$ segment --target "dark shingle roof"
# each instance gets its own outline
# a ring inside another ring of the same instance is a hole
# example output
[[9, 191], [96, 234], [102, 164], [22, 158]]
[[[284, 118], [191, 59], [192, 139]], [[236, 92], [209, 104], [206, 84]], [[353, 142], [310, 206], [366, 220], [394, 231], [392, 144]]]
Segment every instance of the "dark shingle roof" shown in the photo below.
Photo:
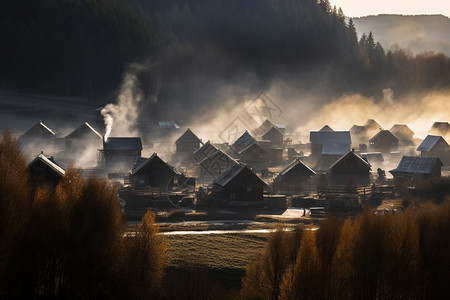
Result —
[[429, 135], [428, 135], [419, 146], [418, 145], [417, 151], [422, 151], [427, 152], [431, 151], [438, 141], [442, 139], [447, 146], [449, 146], [447, 142], [441, 136]]
[[328, 125], [326, 125], [322, 127], [319, 131], [320, 132], [334, 132], [334, 130]]
[[175, 175], [177, 173], [174, 168], [167, 163], [162, 160], [157, 154], [158, 153], [154, 153], [147, 159], [145, 159], [141, 157], [138, 158], [135, 165], [132, 170], [131, 175], [135, 175], [137, 173], [148, 164], [156, 160], [159, 161], [164, 164], [171, 170], [172, 170]]
[[370, 171], [371, 167], [370, 163], [352, 151], [348, 151], [345, 155], [342, 156], [330, 166], [330, 170], [332, 170], [336, 168], [347, 159], [351, 158], [349, 157], [353, 157], [355, 158], [364, 166], [368, 169], [369, 169]]
[[321, 154], [324, 155], [343, 155], [347, 153], [350, 149], [350, 145], [348, 144], [326, 144], [324, 145], [323, 145]]
[[390, 170], [391, 174], [398, 173], [424, 174], [430, 174], [436, 164], [443, 165], [439, 158], [431, 157], [423, 157], [403, 156], [399, 164], [396, 169]]
[[21, 136], [23, 137], [27, 137], [37, 135], [35, 134], [42, 135], [53, 136], [56, 134], [53, 130], [48, 127], [41, 121], [40, 121], [32, 127]]
[[237, 151], [241, 151], [242, 149], [246, 148], [252, 144], [256, 142], [256, 140], [247, 132], [249, 131], [245, 131], [233, 144], [233, 147], [235, 147]]
[[110, 137], [103, 143], [103, 147], [105, 151], [110, 150], [142, 150], [142, 145], [141, 138], [139, 137]]
[[402, 137], [413, 136], [414, 134], [414, 133], [407, 125], [403, 124], [395, 124], [389, 131], [393, 134], [398, 138], [401, 139]]
[[94, 135], [98, 136], [99, 139], [102, 139], [102, 135], [97, 132], [89, 123], [86, 122], [76, 129], [71, 133], [64, 138], [66, 139], [81, 138], [86, 136], [87, 135]]
[[224, 172], [216, 178], [213, 182], [213, 184], [215, 184], [219, 186], [224, 187], [233, 179], [246, 169], [250, 174], [251, 174], [264, 185], [267, 185], [261, 178], [252, 171], [245, 165], [237, 165]]
[[202, 161], [202, 160], [218, 150], [215, 146], [210, 143], [210, 141], [207, 141], [207, 142], [193, 153], [193, 155], [194, 159], [198, 162]]
[[387, 136], [388, 137], [392, 140], [398, 140], [398, 138], [389, 131], [387, 130], [380, 130], [377, 134], [370, 139], [369, 138], [369, 142], [374, 142], [376, 141], [383, 136]]
[[310, 140], [312, 144], [320, 145], [333, 144], [350, 145], [351, 143], [350, 131], [345, 131], [323, 132], [316, 132], [312, 131], [311, 133], [310, 131]]
[[201, 143], [201, 140], [188, 128], [176, 141], [177, 144], [181, 142], [181, 143], [186, 142], [197, 142]]
[[283, 176], [290, 172], [292, 169], [296, 168], [300, 168], [308, 173], [308, 175], [312, 175], [310, 176], [316, 175], [316, 172], [314, 171], [300, 160], [301, 159], [297, 158], [293, 161], [285, 168], [278, 174], [282, 176]]

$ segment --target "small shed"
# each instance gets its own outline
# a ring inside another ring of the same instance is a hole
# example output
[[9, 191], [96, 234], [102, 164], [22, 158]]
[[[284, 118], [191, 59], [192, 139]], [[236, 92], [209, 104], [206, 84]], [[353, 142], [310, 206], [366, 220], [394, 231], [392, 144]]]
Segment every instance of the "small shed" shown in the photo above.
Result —
[[422, 157], [438, 157], [445, 165], [450, 164], [450, 147], [449, 145], [442, 136], [428, 135], [420, 145], [417, 149], [417, 151], [420, 151]]
[[407, 156], [403, 156], [398, 166], [394, 169], [389, 171], [394, 177], [396, 183], [401, 185], [404, 182], [410, 180], [424, 180], [441, 176], [441, 168], [443, 165], [439, 158], [435, 157], [423, 157]]
[[370, 182], [370, 177], [371, 165], [364, 159], [352, 151], [349, 151], [335, 162], [330, 168], [330, 179], [329, 181], [331, 185], [368, 185]]
[[285, 135], [276, 128], [277, 127], [272, 127], [266, 132], [262, 135], [262, 139], [270, 141], [270, 142], [272, 146], [281, 147], [283, 146], [284, 136]]
[[28, 168], [30, 176], [29, 181], [30, 184], [33, 188], [46, 185], [54, 189], [58, 184], [63, 177], [65, 173], [64, 169], [57, 164], [52, 157], [48, 158], [42, 153], [34, 159], [28, 164]]
[[189, 128], [176, 140], [176, 152], [179, 153], [192, 153], [199, 149], [203, 143], [202, 142]]
[[155, 187], [159, 188], [163, 191], [167, 191], [173, 184], [175, 179], [178, 174], [170, 165], [162, 160], [156, 153], [152, 153], [154, 154], [145, 160], [140, 159], [134, 167], [131, 173], [130, 177], [130, 181], [133, 187], [137, 189], [142, 189], [148, 187]]
[[262, 204], [263, 200], [263, 192], [267, 185], [263, 180], [245, 165], [236, 165], [223, 173], [214, 180], [212, 186], [214, 191], [214, 198], [218, 201], [223, 201], [230, 205], [241, 206], [258, 204]]
[[369, 149], [374, 152], [379, 152], [388, 153], [392, 151], [396, 151], [398, 148], [398, 138], [391, 133], [390, 131], [386, 130], [381, 130], [374, 136], [369, 140]]
[[245, 131], [232, 145], [233, 147], [238, 153], [241, 152], [241, 151], [254, 143], [256, 143], [256, 139], [252, 137], [248, 131]]
[[106, 168], [125, 171], [130, 169], [139, 157], [141, 157], [142, 147], [141, 137], [110, 137], [103, 140], [103, 149], [99, 151], [101, 151], [102, 157]]

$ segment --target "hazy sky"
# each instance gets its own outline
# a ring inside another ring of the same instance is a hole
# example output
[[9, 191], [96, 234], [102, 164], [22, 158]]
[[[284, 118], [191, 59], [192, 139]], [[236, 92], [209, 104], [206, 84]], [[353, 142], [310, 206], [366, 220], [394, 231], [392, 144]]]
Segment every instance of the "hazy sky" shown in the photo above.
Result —
[[430, 14], [441, 14], [446, 16], [450, 16], [450, 0], [388, 0], [330, 0], [331, 5], [339, 7], [343, 9], [345, 15], [349, 17], [357, 17], [370, 15], [387, 14], [402, 14], [407, 15]]

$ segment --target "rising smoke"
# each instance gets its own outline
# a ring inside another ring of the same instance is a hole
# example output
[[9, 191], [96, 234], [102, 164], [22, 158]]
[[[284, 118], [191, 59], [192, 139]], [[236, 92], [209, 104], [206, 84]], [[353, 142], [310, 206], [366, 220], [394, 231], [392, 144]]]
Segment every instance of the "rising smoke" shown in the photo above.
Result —
[[138, 74], [146, 68], [144, 66], [137, 64], [132, 64], [124, 77], [117, 100], [116, 104], [111, 103], [105, 106], [101, 111], [106, 128], [104, 138], [106, 141], [110, 135], [121, 136], [135, 136], [139, 134], [136, 127], [139, 116], [139, 108], [143, 98], [143, 94], [138, 84]]

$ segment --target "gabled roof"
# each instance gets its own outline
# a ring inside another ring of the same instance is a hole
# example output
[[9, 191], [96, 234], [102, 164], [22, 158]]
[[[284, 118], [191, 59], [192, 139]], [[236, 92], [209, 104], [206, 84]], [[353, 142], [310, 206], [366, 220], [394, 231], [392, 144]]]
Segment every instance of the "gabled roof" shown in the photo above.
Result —
[[344, 131], [322, 132], [317, 132], [311, 131], [310, 134], [310, 140], [312, 144], [320, 145], [333, 144], [345, 144], [350, 145], [351, 143], [350, 131]]
[[211, 141], [207, 141], [207, 142], [193, 153], [193, 155], [194, 159], [198, 162], [202, 161], [202, 160], [218, 150], [217, 147], [216, 147], [209, 142]]
[[62, 168], [57, 164], [49, 159], [43, 154], [41, 153], [32, 161], [28, 164], [28, 167], [30, 167], [36, 163], [36, 162], [40, 161], [46, 165], [47, 166], [55, 173], [61, 177], [63, 177], [65, 173], [64, 169]]
[[104, 151], [111, 150], [142, 150], [142, 145], [141, 138], [139, 137], [110, 137], [105, 141], [103, 143], [103, 149]]
[[403, 156], [397, 168], [389, 171], [393, 174], [396, 173], [401, 173], [422, 174], [430, 174], [436, 164], [443, 165], [439, 158], [431, 157], [423, 157]]
[[370, 170], [371, 168], [371, 167], [370, 163], [352, 151], [348, 151], [345, 155], [342, 156], [330, 166], [330, 171], [331, 171], [338, 167], [346, 160], [353, 157], [354, 158], [358, 160], [363, 166]]
[[219, 150], [220, 150], [225, 153], [229, 156], [236, 160], [239, 159], [239, 154], [227, 143], [214, 143], [213, 146]]
[[246, 172], [251, 175], [265, 186], [267, 185], [261, 178], [252, 171], [245, 165], [237, 165], [224, 172], [216, 178], [213, 182], [213, 184], [220, 185], [218, 186], [224, 187], [232, 180], [237, 177], [237, 176], [243, 172]]
[[389, 131], [387, 130], [380, 130], [377, 134], [370, 139], [369, 138], [369, 142], [374, 142], [380, 138], [384, 136], [387, 136], [393, 140], [398, 140], [398, 138]]
[[102, 135], [97, 132], [89, 123], [86, 122], [76, 129], [71, 133], [64, 138], [67, 139], [71, 139], [81, 137], [83, 137], [89, 134], [90, 135], [94, 136], [95, 135], [100, 139], [102, 139]]
[[438, 133], [446, 135], [448, 133], [450, 133], [450, 124], [447, 122], [435, 122], [432, 126], [429, 131], [431, 133]]
[[324, 145], [323, 145], [321, 154], [324, 155], [343, 155], [347, 153], [350, 149], [350, 145], [348, 144], [326, 144]]
[[163, 129], [179, 129], [180, 127], [173, 121], [159, 121], [158, 123], [160, 128]]
[[217, 176], [234, 166], [239, 164], [238, 162], [225, 153], [218, 149], [216, 152], [205, 158], [201, 162], [197, 163], [202, 167], [209, 173], [213, 176]]
[[403, 124], [395, 124], [389, 131], [393, 134], [398, 138], [400, 139], [403, 137], [412, 136], [415, 134], [407, 125]]
[[256, 146], [256, 148], [261, 150], [261, 152], [268, 152], [262, 148], [257, 142], [253, 142], [255, 143], [252, 143], [240, 151], [239, 152], [240, 155], [245, 152], [251, 149], [251, 148], [255, 148]]
[[334, 130], [328, 125], [326, 125], [322, 127], [319, 131], [320, 132], [334, 132]]
[[157, 154], [158, 153], [154, 153], [147, 159], [143, 160], [142, 157], [138, 158], [134, 167], [131, 173], [131, 175], [135, 175], [137, 173], [143, 168], [150, 163], [155, 162], [153, 161], [158, 161], [167, 166], [168, 169], [172, 170], [175, 175], [177, 173], [172, 166], [162, 160]]
[[382, 126], [373, 119], [368, 119], [363, 126], [368, 130], [383, 130]]
[[310, 176], [316, 175], [316, 172], [314, 171], [300, 160], [299, 158], [296, 158], [285, 168], [278, 174], [282, 176], [283, 176], [290, 172], [292, 170], [297, 168], [301, 168], [301, 169], [306, 171]]
[[56, 134], [53, 130], [48, 127], [41, 121], [40, 121], [32, 127], [22, 135], [22, 137], [26, 137], [30, 135], [41, 134], [47, 135], [49, 136], [53, 136]]
[[201, 143], [201, 141], [189, 128], [176, 140], [176, 144], [186, 142], [196, 142]]
[[432, 150], [437, 143], [441, 140], [448, 146], [446, 147], [450, 147], [448, 143], [440, 136], [430, 135], [428, 135], [419, 146], [417, 149], [417, 151], [421, 151], [428, 152]]
[[365, 127], [363, 126], [358, 125], [354, 125], [349, 129], [351, 130], [349, 130], [351, 134], [353, 134], [357, 135], [365, 133], [367, 131]]
[[239, 152], [243, 149], [254, 143], [256, 143], [256, 140], [247, 132], [249, 131], [245, 131], [233, 144], [233, 148], [234, 146]]
[[265, 132], [262, 136], [263, 139], [267, 139], [266, 137], [269, 135], [274, 134], [279, 135], [283, 137], [284, 137], [284, 134], [278, 129], [274, 126], [273, 125], [270, 129]]

